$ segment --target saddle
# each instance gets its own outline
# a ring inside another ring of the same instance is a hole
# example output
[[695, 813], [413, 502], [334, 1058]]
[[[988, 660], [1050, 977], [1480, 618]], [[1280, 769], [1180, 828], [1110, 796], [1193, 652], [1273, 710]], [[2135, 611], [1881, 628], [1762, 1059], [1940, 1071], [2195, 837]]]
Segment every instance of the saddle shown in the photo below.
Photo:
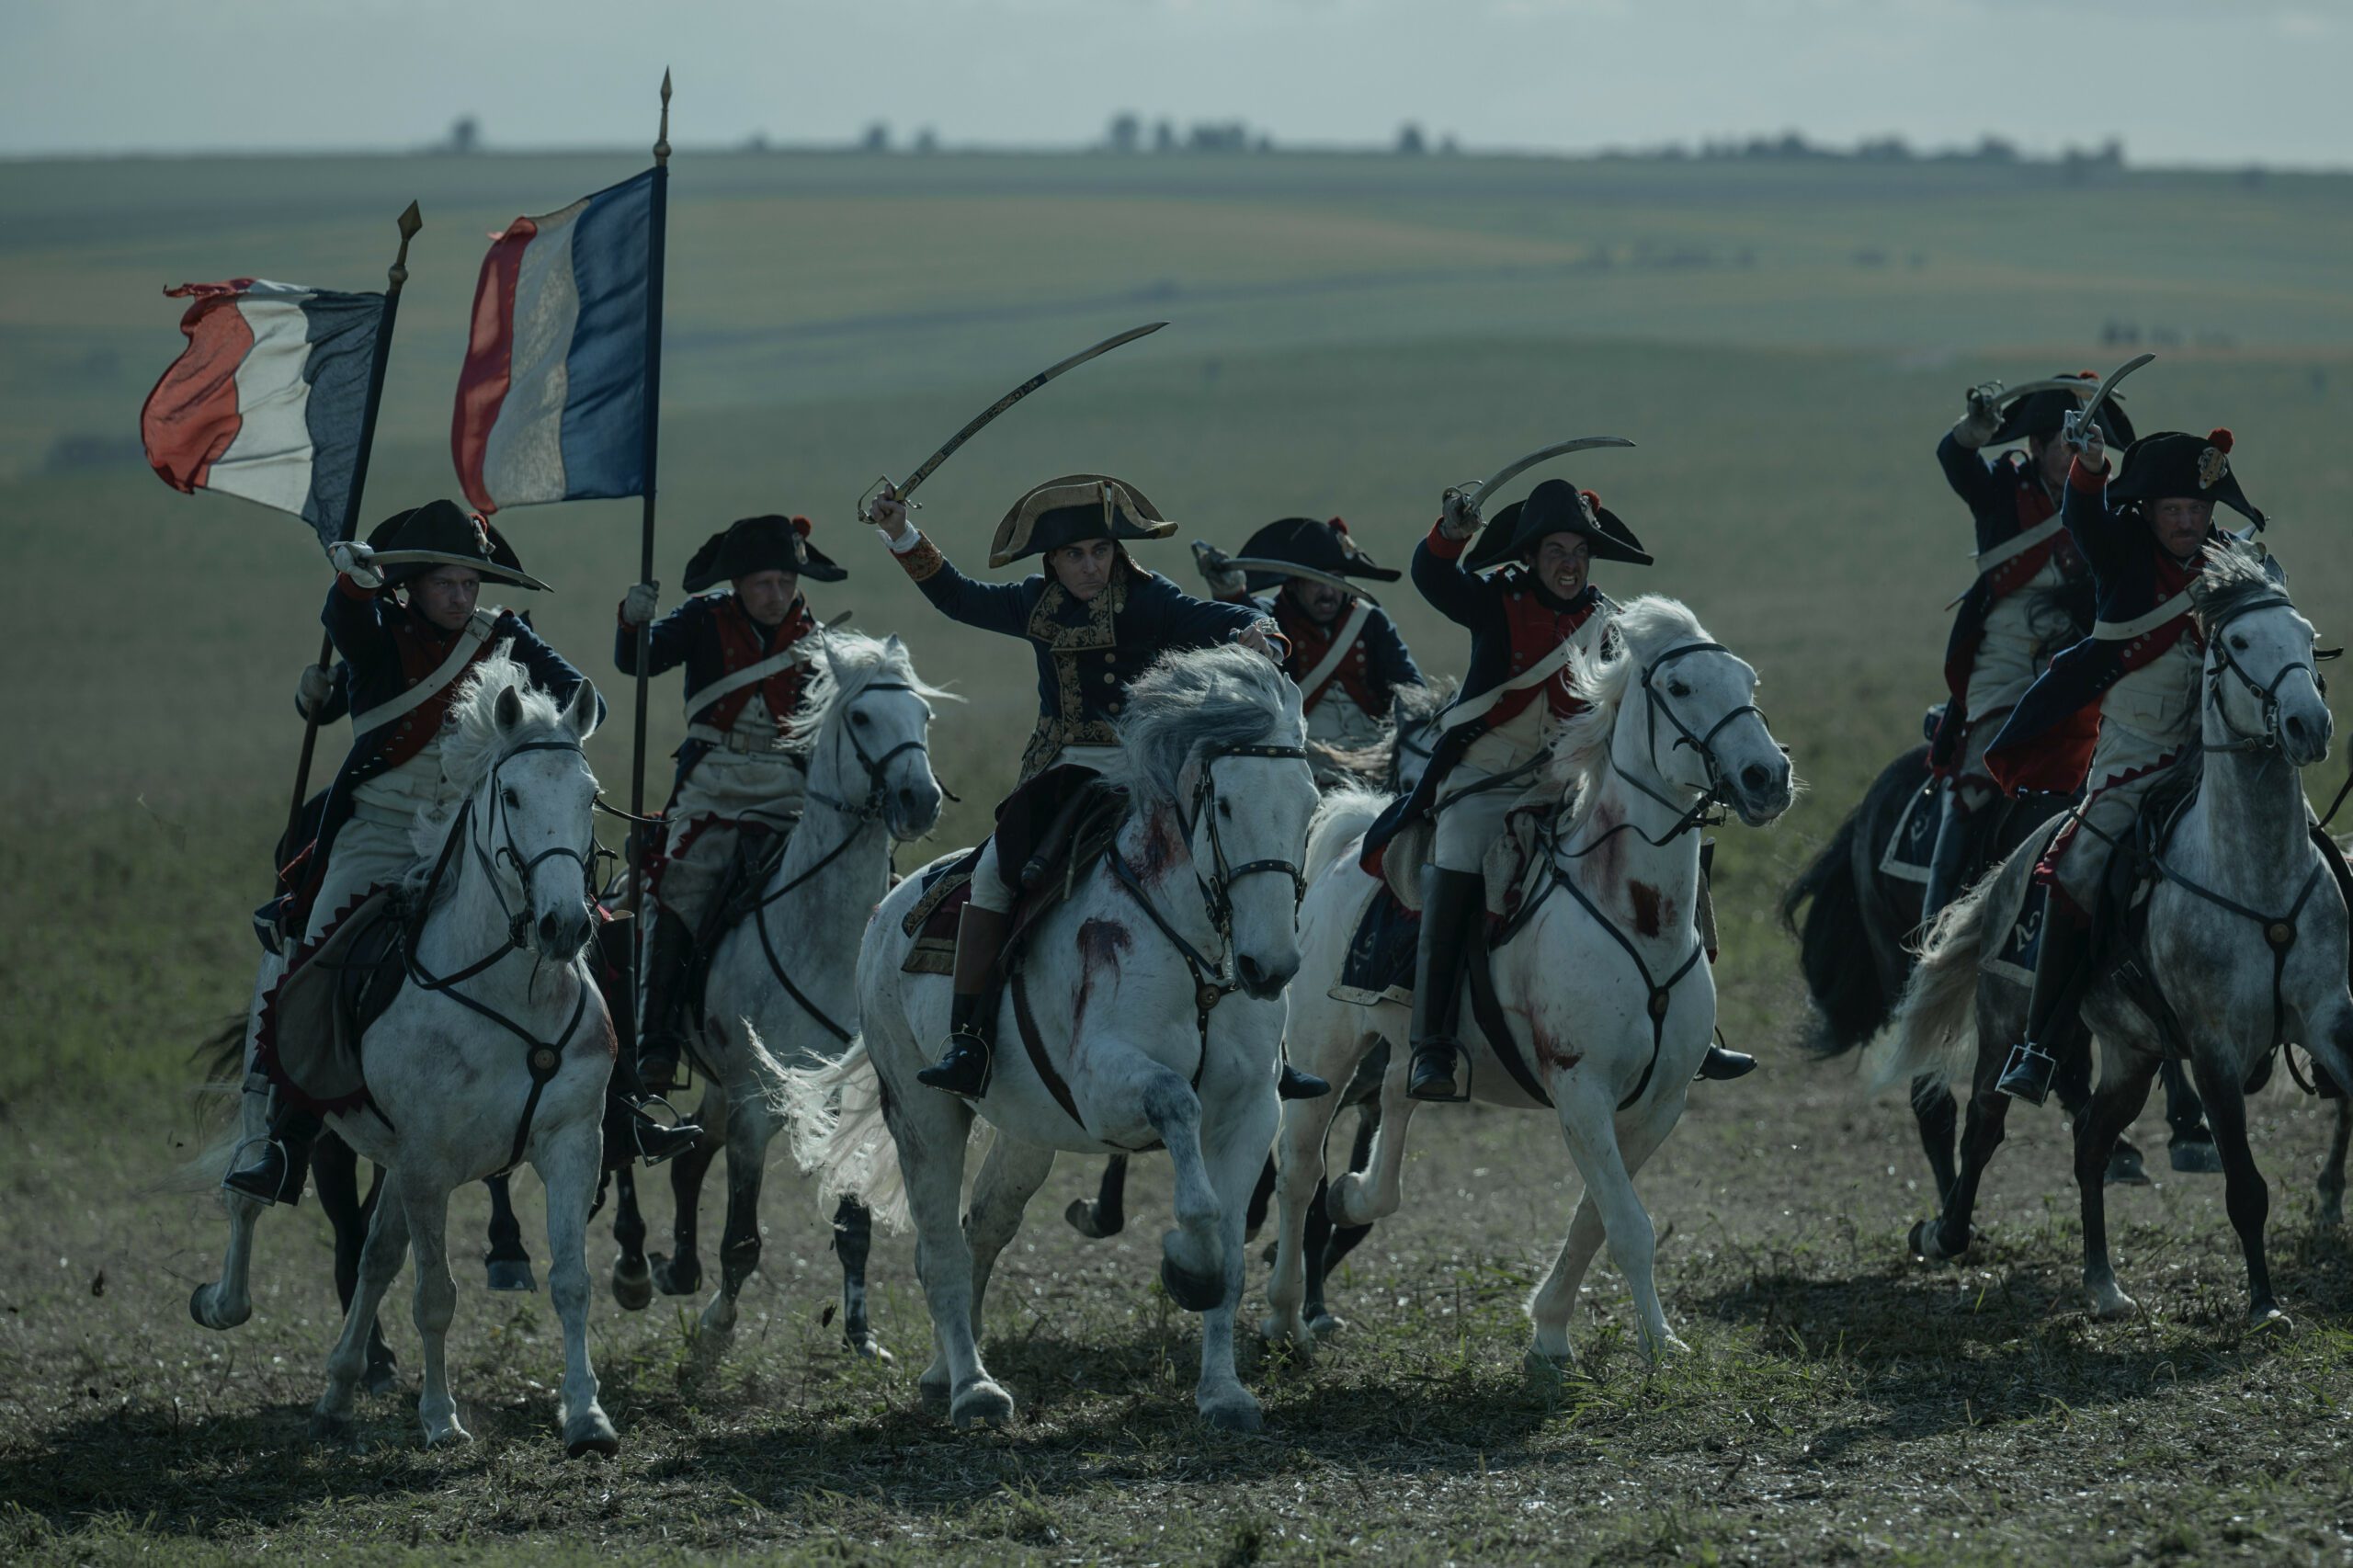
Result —
[[783, 858], [792, 835], [772, 830], [758, 824], [740, 824], [737, 846], [699, 922], [678, 992], [680, 1014], [690, 1018], [701, 1017], [712, 961], [724, 937], [760, 908], [767, 886]]
[[256, 1064], [295, 1105], [322, 1115], [373, 1108], [366, 1080], [361, 1041], [368, 1028], [387, 1010], [405, 983], [405, 961], [412, 911], [401, 890], [379, 888], [335, 919], [314, 942], [299, 949], [290, 958], [288, 970], [263, 999], [256, 1036]]
[[[1109, 848], [1127, 821], [1131, 802], [1125, 790], [1107, 783], [1087, 769], [1056, 768], [1041, 774], [1014, 793], [1000, 809], [995, 838], [1000, 867], [1017, 867], [1018, 892], [999, 971], [1010, 973], [1031, 929], [1072, 894], [1080, 880]], [[903, 922], [903, 931], [914, 940], [902, 965], [903, 972], [952, 975], [957, 929], [984, 845], [977, 845], [959, 856], [941, 860], [921, 873], [923, 892]]]

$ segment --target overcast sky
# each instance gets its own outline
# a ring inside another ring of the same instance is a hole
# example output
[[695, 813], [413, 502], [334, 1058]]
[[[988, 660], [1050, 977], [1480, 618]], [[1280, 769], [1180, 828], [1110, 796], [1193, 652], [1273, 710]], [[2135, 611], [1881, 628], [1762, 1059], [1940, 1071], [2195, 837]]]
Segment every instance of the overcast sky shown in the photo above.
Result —
[[869, 120], [936, 131], [943, 142], [1070, 146], [1098, 139], [1116, 110], [1176, 120], [1244, 119], [1281, 143], [1385, 143], [1407, 119], [1474, 148], [1578, 150], [1796, 130], [1833, 144], [1893, 132], [1923, 146], [1972, 142], [1990, 131], [2038, 151], [2121, 137], [2133, 162], [2353, 167], [2353, 5], [2344, 0], [0, 0], [0, 155], [149, 150], [408, 148], [439, 137], [460, 115], [477, 116], [486, 146], [628, 145], [647, 139], [654, 89], [665, 62], [677, 74], [673, 139], [681, 144], [847, 141]]

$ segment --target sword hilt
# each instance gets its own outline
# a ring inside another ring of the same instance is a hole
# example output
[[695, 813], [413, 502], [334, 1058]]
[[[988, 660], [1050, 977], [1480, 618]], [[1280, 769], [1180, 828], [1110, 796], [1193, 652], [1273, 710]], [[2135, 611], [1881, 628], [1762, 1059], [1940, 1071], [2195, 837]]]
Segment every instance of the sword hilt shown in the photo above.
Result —
[[[880, 527], [879, 521], [872, 514], [871, 504], [882, 492], [890, 492], [892, 499], [901, 499], [894, 484], [885, 473], [858, 496], [856, 508], [859, 520], [871, 526]], [[922, 508], [920, 503], [908, 500], [905, 504], [910, 514]]]

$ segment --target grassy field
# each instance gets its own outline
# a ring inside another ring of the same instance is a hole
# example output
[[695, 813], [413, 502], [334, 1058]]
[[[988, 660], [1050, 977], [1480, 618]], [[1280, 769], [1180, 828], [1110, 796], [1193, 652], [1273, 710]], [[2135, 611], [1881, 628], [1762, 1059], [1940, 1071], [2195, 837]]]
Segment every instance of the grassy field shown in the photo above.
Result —
[[[360, 1454], [310, 1449], [302, 1433], [335, 1318], [314, 1206], [266, 1226], [254, 1324], [227, 1337], [194, 1328], [182, 1303], [218, 1254], [217, 1209], [165, 1185], [194, 1137], [188, 1048], [241, 999], [298, 733], [289, 701], [325, 575], [296, 522], [218, 498], [172, 496], [138, 462], [137, 402], [179, 343], [162, 284], [251, 273], [370, 288], [402, 202], [426, 206], [368, 514], [451, 489], [443, 431], [482, 233], [632, 172], [635, 157], [0, 165], [0, 592], [18, 648], [4, 686], [0, 945], [0, 1555], [64, 1562], [171, 1550], [180, 1555], [799, 1551], [813, 1557], [1607, 1561], [2340, 1559], [2353, 1547], [2344, 1388], [2349, 1257], [2309, 1216], [2324, 1117], [2275, 1089], [2254, 1108], [2292, 1340], [2240, 1342], [2241, 1275], [2214, 1178], [2171, 1176], [2113, 1203], [2119, 1263], [2150, 1315], [2120, 1327], [2084, 1319], [2060, 1121], [2021, 1117], [1989, 1184], [1984, 1251], [1954, 1273], [1906, 1267], [1902, 1234], [1931, 1204], [1903, 1107], [1794, 1053], [1804, 1006], [1771, 903], [1931, 700], [1969, 537], [1930, 456], [1967, 383], [2120, 359], [2101, 329], [2126, 324], [2162, 357], [2130, 390], [2141, 428], [2234, 426], [2239, 469], [2325, 637], [2343, 631], [2353, 311], [2342, 288], [2353, 180], [2135, 174], [2071, 187], [2055, 171], [1371, 159], [679, 157], [674, 214], [661, 555], [668, 582], [706, 532], [749, 510], [803, 510], [854, 577], [812, 597], [908, 638], [922, 669], [969, 697], [935, 734], [961, 843], [1010, 776], [1029, 699], [1027, 661], [935, 618], [849, 516], [876, 473], [904, 471], [1006, 384], [1108, 329], [1163, 315], [1174, 325], [1040, 395], [940, 472], [921, 520], [968, 563], [1021, 487], [1079, 468], [1130, 477], [1194, 536], [1229, 544], [1277, 515], [1342, 513], [1376, 555], [1401, 565], [1445, 486], [1561, 435], [1621, 433], [1642, 444], [1572, 470], [1643, 535], [1660, 566], [1604, 569], [1611, 592], [1672, 592], [1765, 673], [1762, 700], [1813, 789], [1779, 827], [1722, 833], [1725, 1023], [1770, 1070], [1709, 1090], [1641, 1184], [1662, 1233], [1661, 1284], [1696, 1358], [1654, 1374], [1634, 1357], [1615, 1272], [1596, 1275], [1582, 1375], [1553, 1387], [1524, 1381], [1518, 1302], [1556, 1245], [1574, 1195], [1557, 1134], [1540, 1119], [1470, 1110], [1420, 1119], [1407, 1213], [1380, 1229], [1335, 1289], [1352, 1328], [1312, 1370], [1244, 1352], [1269, 1426], [1250, 1440], [1198, 1433], [1188, 1402], [1196, 1325], [1150, 1287], [1160, 1173], [1141, 1168], [1131, 1234], [1087, 1244], [1053, 1218], [1093, 1172], [1066, 1161], [1001, 1267], [990, 1355], [1024, 1409], [1007, 1434], [953, 1437], [915, 1408], [914, 1370], [848, 1364], [822, 1323], [834, 1267], [803, 1184], [779, 1175], [739, 1357], [714, 1381], [688, 1380], [682, 1317], [597, 1310], [595, 1350], [627, 1448], [610, 1465], [563, 1466], [553, 1441], [554, 1324], [544, 1301], [462, 1293], [452, 1357], [473, 1449], [418, 1452], [408, 1393], [370, 1404]], [[512, 513], [511, 536], [558, 592], [535, 609], [542, 631], [597, 673], [637, 549], [634, 502]], [[877, 1328], [910, 1354], [926, 1333], [907, 1244], [877, 1247]], [[1459, 668], [1461, 643], [1402, 585], [1389, 599], [1427, 667]], [[594, 744], [608, 789], [626, 788], [626, 725]], [[662, 751], [682, 727], [668, 688], [654, 710]]]

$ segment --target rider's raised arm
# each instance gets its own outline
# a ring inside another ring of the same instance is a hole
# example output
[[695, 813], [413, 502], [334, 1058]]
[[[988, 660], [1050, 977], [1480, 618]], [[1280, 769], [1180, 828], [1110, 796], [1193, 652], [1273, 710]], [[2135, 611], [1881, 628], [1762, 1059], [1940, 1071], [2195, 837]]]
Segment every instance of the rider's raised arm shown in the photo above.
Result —
[[1950, 489], [1974, 513], [1987, 512], [2006, 497], [1998, 472], [1978, 448], [1963, 443], [1958, 427], [1945, 433], [1937, 449], [1937, 459]]
[[887, 541], [895, 559], [926, 597], [949, 618], [976, 628], [1009, 635], [1023, 635], [1036, 601], [1036, 576], [1009, 584], [986, 583], [965, 576], [922, 532], [910, 528], [905, 534]]
[[388, 653], [383, 645], [387, 633], [382, 616], [383, 589], [361, 585], [347, 574], [338, 574], [327, 596], [321, 619], [337, 653], [347, 662], [367, 663]]
[[2067, 532], [2097, 575], [2111, 576], [2150, 542], [2148, 530], [2136, 517], [2111, 510], [2104, 500], [2109, 469], [2104, 455], [2097, 468], [2089, 468], [2079, 455], [2071, 466], [2061, 511]]
[[[650, 676], [659, 676], [688, 662], [697, 629], [710, 612], [713, 601], [707, 596], [689, 597], [672, 612], [647, 627], [649, 659], [646, 674]], [[613, 661], [620, 673], [629, 676], [637, 675], [637, 628], [627, 619], [625, 599], [618, 618]]]
[[1417, 545], [1410, 563], [1411, 579], [1427, 602], [1452, 621], [1476, 631], [1487, 630], [1500, 619], [1494, 593], [1483, 579], [1461, 566], [1461, 559], [1471, 540], [1450, 537], [1442, 520]]

